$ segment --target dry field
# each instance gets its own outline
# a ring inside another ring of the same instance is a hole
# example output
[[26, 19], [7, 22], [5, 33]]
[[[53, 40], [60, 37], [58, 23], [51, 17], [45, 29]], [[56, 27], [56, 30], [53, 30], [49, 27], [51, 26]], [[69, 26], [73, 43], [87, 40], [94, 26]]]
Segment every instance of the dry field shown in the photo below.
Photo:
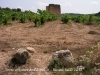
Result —
[[[74, 56], [74, 57], [78, 57], [80, 55], [84, 54], [86, 50], [90, 49], [98, 43], [96, 42], [100, 42], [100, 27], [91, 25], [90, 26], [86, 25], [84, 25], [76, 23], [73, 22], [72, 25], [61, 24], [63, 23], [59, 20], [56, 21], [44, 23], [46, 24], [40, 27], [33, 27], [33, 23], [32, 22], [24, 23], [20, 23], [16, 21], [14, 22], [12, 22], [12, 26], [0, 26], [0, 75], [50, 75], [53, 73], [49, 72], [31, 71], [6, 71], [11, 69], [8, 64], [12, 54], [16, 49], [20, 48], [33, 47], [36, 51], [36, 53], [30, 53], [30, 55], [31, 55], [26, 64], [18, 67], [15, 67], [15, 69], [33, 69], [35, 68], [40, 69], [44, 69], [48, 66], [50, 58], [52, 57], [53, 52], [63, 49], [67, 49], [71, 50]], [[89, 31], [94, 31], [97, 33], [93, 34], [88, 34]]]

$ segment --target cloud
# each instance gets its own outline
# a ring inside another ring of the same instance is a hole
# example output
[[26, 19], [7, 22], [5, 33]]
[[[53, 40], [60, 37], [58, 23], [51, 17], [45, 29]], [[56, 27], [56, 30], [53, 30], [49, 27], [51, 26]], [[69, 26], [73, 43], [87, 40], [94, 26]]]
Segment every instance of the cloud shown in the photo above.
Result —
[[76, 9], [77, 12], [81, 11], [79, 10], [81, 9]]
[[49, 4], [47, 3], [41, 2], [37, 2], [37, 5], [40, 6], [47, 6]]
[[30, 10], [34, 10], [36, 8], [33, 6], [28, 9]]
[[31, 6], [31, 9], [35, 9], [34, 5], [32, 8]]
[[100, 3], [96, 1], [91, 1], [93, 2], [89, 2], [94, 5], [98, 5]]
[[64, 6], [68, 7], [72, 7], [72, 3], [70, 2], [66, 2], [68, 3], [62, 3], [61, 6], [63, 6], [66, 7]]
[[38, 9], [42, 9], [45, 10], [47, 5], [48, 5], [48, 3], [42, 2], [36, 2], [35, 4]]

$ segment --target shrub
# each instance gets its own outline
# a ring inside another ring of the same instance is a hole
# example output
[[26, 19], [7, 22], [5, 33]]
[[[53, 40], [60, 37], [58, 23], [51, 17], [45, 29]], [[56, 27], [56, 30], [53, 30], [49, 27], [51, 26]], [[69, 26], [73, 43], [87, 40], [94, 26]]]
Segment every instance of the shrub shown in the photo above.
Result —
[[49, 12], [45, 10], [42, 10], [38, 9], [37, 14], [34, 15], [34, 19], [33, 22], [35, 23], [35, 27], [37, 27], [44, 24], [44, 23], [49, 21], [53, 21], [57, 19], [57, 16], [53, 14], [52, 14]]
[[20, 19], [19, 18], [19, 17], [18, 13], [12, 13], [12, 21]]
[[90, 15], [88, 20], [87, 23], [88, 25], [92, 25], [95, 24], [96, 20], [96, 17], [94, 15]]
[[11, 25], [10, 20], [11, 20], [11, 16], [6, 14], [4, 15], [3, 24], [6, 25]]
[[33, 26], [37, 27], [41, 25], [41, 21], [40, 23], [41, 19], [40, 15], [36, 14], [35, 14], [33, 22], [36, 24]]
[[21, 9], [19, 8], [17, 8], [17, 12], [21, 12]]
[[33, 21], [35, 13], [34, 13], [31, 11], [25, 11], [25, 15], [27, 16], [27, 20], [32, 21]]
[[72, 22], [70, 22], [71, 18], [69, 15], [65, 14], [64, 13], [61, 17], [61, 21], [64, 23], [69, 24]]
[[26, 16], [27, 15], [23, 14], [22, 13], [20, 21], [21, 23], [25, 23], [27, 20]]
[[71, 18], [74, 22], [79, 23], [84, 23], [88, 21], [88, 16], [86, 15], [80, 15], [76, 16], [72, 16], [72, 18]]
[[48, 67], [50, 71], [51, 69], [53, 72], [53, 69], [59, 69], [64, 68], [63, 63], [59, 61], [60, 60], [56, 58], [52, 58], [52, 61], [51, 59], [50, 63]]

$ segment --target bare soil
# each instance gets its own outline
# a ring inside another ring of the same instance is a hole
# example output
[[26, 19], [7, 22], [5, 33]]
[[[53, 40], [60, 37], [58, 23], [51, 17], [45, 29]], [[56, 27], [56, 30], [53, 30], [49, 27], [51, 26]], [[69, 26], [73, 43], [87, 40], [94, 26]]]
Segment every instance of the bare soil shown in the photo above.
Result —
[[[71, 50], [74, 56], [74, 57], [78, 57], [80, 55], [84, 54], [86, 50], [90, 49], [98, 43], [96, 42], [100, 42], [100, 27], [98, 26], [89, 25], [84, 25], [72, 22], [72, 25], [63, 24], [60, 20], [56, 20], [58, 21], [48, 22], [43, 25], [39, 27], [34, 27], [32, 22], [24, 23], [19, 23], [18, 21], [12, 22], [12, 26], [0, 26], [0, 75], [49, 75], [53, 74], [50, 72], [32, 71], [11, 71], [12, 68], [10, 68], [8, 64], [14, 51], [18, 49], [19, 48], [33, 47], [36, 51], [36, 53], [30, 53], [30, 57], [25, 65], [19, 66], [14, 69], [33, 69], [37, 68], [38, 70], [43, 69], [45, 69], [48, 65], [53, 53], [56, 51], [64, 49], [68, 49]], [[97, 33], [93, 34], [89, 34], [88, 32], [90, 31], [94, 31]], [[8, 71], [9, 69], [10, 71]]]

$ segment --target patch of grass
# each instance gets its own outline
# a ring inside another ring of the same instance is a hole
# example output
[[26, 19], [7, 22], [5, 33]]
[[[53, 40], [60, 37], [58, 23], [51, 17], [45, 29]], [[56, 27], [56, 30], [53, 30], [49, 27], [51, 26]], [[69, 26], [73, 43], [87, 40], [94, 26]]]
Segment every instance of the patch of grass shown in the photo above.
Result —
[[60, 69], [64, 68], [63, 63], [61, 61], [60, 62], [58, 58], [52, 58], [52, 60], [50, 62], [49, 67], [48, 65], [49, 70], [53, 71], [54, 67], [56, 69]]

